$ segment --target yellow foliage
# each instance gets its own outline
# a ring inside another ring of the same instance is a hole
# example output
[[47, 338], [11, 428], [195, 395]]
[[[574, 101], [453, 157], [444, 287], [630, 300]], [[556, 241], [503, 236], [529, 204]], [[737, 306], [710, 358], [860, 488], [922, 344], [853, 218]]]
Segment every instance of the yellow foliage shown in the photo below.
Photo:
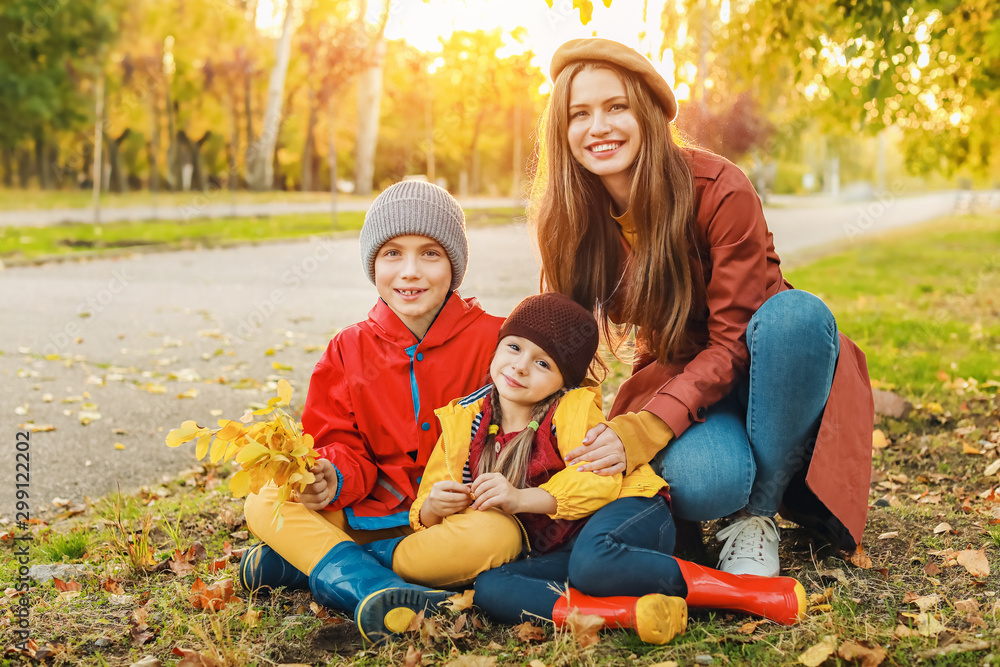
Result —
[[[282, 524], [281, 507], [295, 489], [301, 491], [316, 479], [311, 471], [319, 455], [314, 449], [312, 436], [302, 433], [301, 425], [278, 407], [289, 405], [293, 390], [287, 380], [278, 381], [278, 396], [270, 399], [266, 408], [247, 413], [240, 421], [218, 420], [219, 429], [211, 430], [192, 421], [184, 421], [180, 427], [169, 432], [166, 438], [166, 445], [174, 447], [196, 440], [196, 457], [202, 460], [207, 454], [213, 463], [234, 459], [242, 468], [230, 479], [230, 490], [236, 498], [259, 492], [265, 485], [272, 483], [279, 488], [273, 519], [279, 530]], [[254, 417], [270, 413], [271, 419], [257, 422]]]

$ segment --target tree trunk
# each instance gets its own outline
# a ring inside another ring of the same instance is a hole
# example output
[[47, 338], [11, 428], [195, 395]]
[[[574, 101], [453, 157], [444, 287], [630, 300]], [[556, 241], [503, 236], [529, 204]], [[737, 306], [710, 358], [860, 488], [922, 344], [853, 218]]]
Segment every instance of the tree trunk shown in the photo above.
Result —
[[371, 194], [373, 188], [374, 162], [376, 152], [379, 126], [384, 61], [386, 49], [385, 39], [380, 35], [375, 45], [374, 64], [363, 72], [359, 77], [358, 100], [358, 127], [356, 139], [355, 193], [363, 195]]
[[189, 163], [192, 151], [191, 147], [192, 143], [184, 130], [181, 130], [176, 133], [176, 146], [174, 154], [174, 158], [171, 164], [171, 172], [175, 191], [186, 191], [190, 188], [188, 182], [184, 179], [183, 170], [184, 165]]
[[192, 179], [192, 185], [197, 191], [204, 192], [207, 188], [207, 184], [202, 163], [202, 150], [206, 141], [212, 137], [211, 131], [206, 131], [200, 139], [190, 145], [191, 153], [191, 162], [193, 170]]
[[524, 159], [522, 151], [522, 139], [521, 135], [522, 119], [522, 110], [520, 106], [516, 104], [513, 108], [513, 118], [512, 123], [513, 129], [512, 172], [511, 197], [516, 198], [520, 198], [522, 193], [522, 182], [524, 178]]
[[30, 151], [22, 147], [17, 151], [18, 173], [18, 179], [20, 188], [25, 189], [29, 187], [29, 183], [32, 171]]
[[178, 163], [175, 123], [175, 104], [171, 98], [168, 81], [166, 88], [166, 99], [168, 142], [166, 161], [166, 173], [168, 185], [172, 191], [176, 191], [180, 185], [176, 171]]
[[149, 157], [149, 188], [152, 193], [157, 193], [159, 190], [158, 151], [160, 139], [160, 127], [159, 106], [157, 100], [157, 96], [155, 93], [150, 95], [152, 125], [150, 141], [146, 144]]
[[4, 172], [3, 179], [3, 185], [9, 188], [13, 186], [13, 150], [9, 147], [5, 146], [0, 149], [0, 163], [2, 163]]
[[36, 163], [36, 171], [38, 175], [38, 184], [41, 190], [48, 190], [50, 186], [49, 171], [46, 159], [45, 143], [44, 136], [41, 130], [35, 132], [34, 144]]
[[301, 168], [300, 189], [304, 192], [312, 191], [313, 187], [315, 142], [315, 128], [317, 120], [317, 98], [315, 90], [310, 86], [308, 100], [309, 114], [307, 120], [306, 135], [301, 157]]
[[247, 179], [251, 189], [262, 190], [270, 188], [274, 179], [273, 162], [282, 112], [284, 87], [290, 58], [291, 42], [295, 27], [293, 19], [294, 9], [294, 0], [288, 0], [281, 38], [277, 41], [275, 63], [272, 70], [268, 90], [268, 103], [265, 111], [261, 136], [248, 151], [247, 160]]
[[109, 191], [121, 193], [127, 189], [121, 161], [121, 151], [120, 147], [122, 143], [130, 134], [131, 130], [126, 128], [118, 138], [109, 137], [105, 135], [104, 140], [108, 147], [108, 161], [110, 165], [110, 175], [108, 181], [108, 187]]
[[332, 213], [332, 222], [333, 228], [337, 228], [338, 216], [338, 184], [337, 153], [335, 139], [335, 113], [336, 107], [332, 93], [328, 95], [327, 101], [329, 142], [328, 155], [330, 174]]

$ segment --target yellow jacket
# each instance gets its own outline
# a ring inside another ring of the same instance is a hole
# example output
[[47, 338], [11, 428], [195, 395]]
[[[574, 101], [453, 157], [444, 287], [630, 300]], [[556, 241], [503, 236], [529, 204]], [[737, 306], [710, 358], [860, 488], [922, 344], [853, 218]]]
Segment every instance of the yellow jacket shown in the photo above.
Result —
[[[645, 463], [623, 479], [621, 474], [606, 476], [578, 471], [576, 467], [562, 469], [541, 486], [557, 500], [557, 511], [549, 516], [553, 519], [576, 520], [586, 517], [617, 498], [634, 496], [651, 497], [667, 484]], [[464, 398], [458, 399], [435, 411], [442, 425], [442, 434], [431, 454], [421, 480], [417, 496], [410, 509], [410, 524], [416, 530], [426, 529], [420, 521], [420, 511], [435, 483], [444, 479], [462, 483], [462, 473], [470, 453], [472, 424], [491, 388], [487, 386]], [[606, 421], [601, 408], [601, 394], [598, 386], [572, 389], [562, 397], [553, 416], [559, 452], [563, 457], [581, 444], [589, 428]]]

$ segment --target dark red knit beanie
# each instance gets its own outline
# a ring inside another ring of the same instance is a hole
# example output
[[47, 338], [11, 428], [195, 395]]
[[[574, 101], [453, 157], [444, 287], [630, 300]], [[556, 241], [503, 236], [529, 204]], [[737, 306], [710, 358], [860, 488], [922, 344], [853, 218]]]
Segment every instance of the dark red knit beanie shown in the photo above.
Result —
[[507, 336], [520, 336], [536, 344], [553, 359], [562, 375], [566, 386], [577, 387], [584, 379], [597, 351], [599, 343], [598, 325], [592, 313], [568, 297], [559, 293], [551, 292], [527, 297], [516, 307], [505, 321], [499, 332], [498, 341]]

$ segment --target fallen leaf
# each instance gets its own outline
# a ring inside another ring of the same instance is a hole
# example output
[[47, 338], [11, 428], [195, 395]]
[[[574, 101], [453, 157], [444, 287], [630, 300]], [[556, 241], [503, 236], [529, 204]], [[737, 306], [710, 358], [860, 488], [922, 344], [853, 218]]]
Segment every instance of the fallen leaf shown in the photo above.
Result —
[[422, 652], [415, 647], [411, 642], [408, 646], [403, 667], [419, 667], [422, 663]]
[[848, 558], [849, 562], [862, 569], [871, 569], [872, 565], [872, 561], [867, 555], [862, 545], [858, 544], [854, 553]]
[[936, 563], [930, 562], [925, 565], [924, 569], [924, 573], [928, 576], [936, 576], [941, 573], [940, 567]]
[[825, 661], [837, 648], [837, 637], [834, 635], [827, 635], [819, 642], [808, 649], [798, 656], [798, 662], [809, 667], [817, 667]]
[[564, 625], [569, 628], [575, 639], [582, 648], [586, 648], [599, 642], [599, 631], [604, 627], [605, 623], [604, 619], [600, 616], [583, 614], [578, 608], [574, 608], [567, 617]]
[[925, 504], [939, 504], [941, 501], [941, 495], [937, 494], [927, 494], [919, 497], [917, 502]]
[[198, 392], [196, 388], [192, 388], [188, 390], [177, 394], [177, 399], [186, 399], [190, 398], [192, 399], [198, 397]]
[[181, 661], [177, 663], [177, 667], [222, 667], [221, 663], [212, 658], [194, 650], [175, 647], [171, 650], [175, 655], [182, 656]]
[[497, 661], [496, 657], [490, 656], [484, 656], [472, 654], [463, 654], [452, 660], [446, 663], [444, 667], [495, 667]]
[[117, 442], [115, 443], [114, 444], [114, 448], [117, 450], [125, 450], [125, 446], [123, 443]]
[[530, 622], [526, 621], [513, 628], [517, 637], [521, 642], [538, 641], [543, 641], [546, 635], [545, 631], [540, 627], [534, 625]]
[[965, 550], [958, 552], [956, 558], [959, 564], [963, 566], [969, 573], [978, 578], [983, 578], [989, 576], [990, 572], [990, 566], [985, 554], [985, 547], [979, 550]]
[[195, 608], [216, 611], [223, 609], [234, 597], [234, 585], [232, 579], [225, 579], [208, 586], [198, 577], [192, 586], [188, 599]]
[[450, 597], [440, 604], [450, 606], [453, 610], [458, 612], [466, 610], [473, 606], [474, 589], [468, 589], [461, 594], [457, 594]]
[[980, 606], [977, 600], [970, 598], [961, 600], [955, 601], [953, 606], [956, 610], [966, 612], [974, 612], [979, 610]]
[[898, 537], [899, 535], [898, 531], [889, 531], [891, 532], [886, 532], [879, 535], [878, 539], [882, 540], [885, 539], [889, 539]]
[[[529, 663], [528, 667], [548, 667], [545, 663], [538, 659], [534, 659]], [[501, 648], [498, 644], [498, 648]], [[676, 667], [676, 663], [675, 665], [674, 667]]]
[[886, 657], [886, 650], [880, 646], [870, 646], [850, 640], [845, 640], [838, 649], [838, 654], [842, 659], [854, 662], [858, 660], [863, 667], [878, 667]]
[[926, 612], [937, 607], [941, 601], [941, 597], [936, 594], [921, 596], [913, 592], [907, 592], [904, 596], [902, 602], [905, 604], [914, 604], [919, 608], [921, 612]]
[[456, 620], [449, 634], [452, 639], [458, 639], [467, 636], [462, 631], [467, 623], [468, 615], [463, 612]]
[[767, 622], [766, 619], [761, 619], [762, 620], [749, 621], [740, 626], [739, 631], [741, 634], [750, 635], [762, 624]]
[[942, 522], [935, 527], [933, 531], [936, 534], [938, 534], [946, 532], [950, 532], [954, 530], [950, 524], [946, 522]]
[[982, 451], [971, 445], [967, 442], [963, 440], [962, 443], [962, 449], [964, 454], [975, 455], [981, 455], [984, 453]]
[[985, 469], [983, 474], [986, 476], [992, 476], [997, 474], [1000, 470], [1000, 457], [994, 461]]
[[248, 609], [240, 618], [247, 626], [254, 628], [258, 623], [262, 613], [260, 610]]
[[65, 582], [56, 577], [53, 577], [53, 583], [57, 591], [62, 592], [67, 592], [80, 591], [83, 585], [75, 581]]
[[902, 616], [913, 619], [916, 623], [916, 633], [925, 637], [935, 636], [946, 630], [946, 627], [939, 621], [935, 615], [929, 612], [924, 612], [917, 614], [902, 613]]
[[874, 449], [881, 449], [886, 448], [890, 444], [884, 432], [879, 429], [874, 429], [872, 436], [872, 445]]

